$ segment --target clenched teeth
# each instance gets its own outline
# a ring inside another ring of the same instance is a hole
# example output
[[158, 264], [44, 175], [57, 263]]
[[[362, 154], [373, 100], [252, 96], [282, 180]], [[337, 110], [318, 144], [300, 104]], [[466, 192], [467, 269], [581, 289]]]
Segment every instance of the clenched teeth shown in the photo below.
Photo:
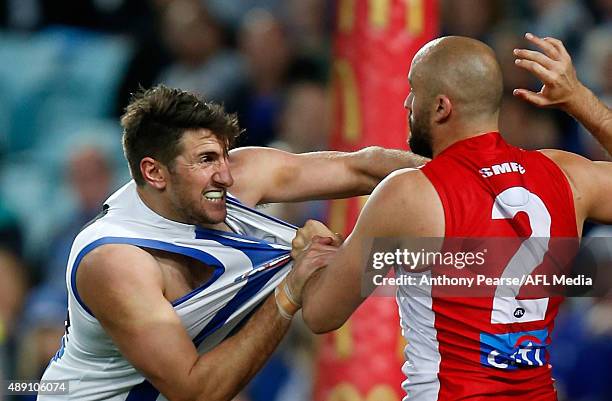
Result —
[[215, 190], [213, 191], [209, 191], [204, 194], [204, 196], [207, 200], [212, 201], [220, 201], [223, 199], [224, 195], [224, 191], [222, 190]]

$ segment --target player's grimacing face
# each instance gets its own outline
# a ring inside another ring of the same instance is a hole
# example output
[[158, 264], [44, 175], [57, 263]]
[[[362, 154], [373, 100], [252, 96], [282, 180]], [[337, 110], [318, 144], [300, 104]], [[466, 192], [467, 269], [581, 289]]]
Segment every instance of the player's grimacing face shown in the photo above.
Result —
[[184, 133], [181, 139], [181, 152], [175, 159], [172, 167], [168, 184], [168, 192], [172, 206], [185, 223], [198, 225], [216, 224], [223, 222], [226, 216], [226, 190], [234, 183], [229, 167], [227, 151], [223, 143], [208, 130], [202, 129], [200, 130], [189, 130]]

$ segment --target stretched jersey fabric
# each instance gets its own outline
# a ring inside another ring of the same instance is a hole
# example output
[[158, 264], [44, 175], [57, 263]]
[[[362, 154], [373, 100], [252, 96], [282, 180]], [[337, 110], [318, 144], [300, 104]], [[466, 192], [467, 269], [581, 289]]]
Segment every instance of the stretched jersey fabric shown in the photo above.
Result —
[[100, 217], [81, 231], [75, 240], [69, 258], [66, 276], [69, 297], [67, 327], [60, 349], [47, 368], [42, 380], [70, 380], [68, 396], [38, 396], [39, 401], [79, 400], [84, 401], [102, 400], [123, 401], [166, 400], [123, 356], [80, 297], [76, 285], [76, 275], [81, 259], [94, 249], [105, 244], [128, 244], [147, 249], [159, 250], [188, 256], [214, 268], [213, 276], [200, 286], [171, 303], [200, 353], [205, 353], [226, 338], [274, 289], [287, 273], [291, 265], [290, 253], [295, 227], [247, 207], [228, 195], [226, 223], [234, 232], [219, 231], [180, 223], [165, 219], [148, 208], [141, 200], [136, 191], [136, 185], [132, 180], [109, 198]]
[[[408, 378], [402, 385], [411, 401], [485, 400], [508, 401], [512, 400], [549, 401], [556, 400], [547, 352], [554, 321], [562, 297], [529, 298], [525, 297], [500, 297], [496, 290], [485, 296], [441, 296], [434, 286], [399, 286], [398, 300], [402, 330], [408, 344], [405, 349], [406, 361], [402, 369]], [[528, 275], [542, 267], [544, 259], [550, 258], [549, 239], [568, 238], [577, 243], [577, 230], [572, 191], [561, 169], [540, 152], [524, 150], [507, 144], [496, 131], [454, 143], [421, 169], [435, 188], [443, 206], [445, 218], [445, 242], [457, 238], [494, 238], [515, 239], [517, 246], [497, 251], [509, 251], [509, 255], [499, 267], [499, 277], [507, 276], [516, 266], [516, 258], [522, 254], [529, 262], [521, 266]], [[527, 239], [540, 239], [541, 248], [528, 246]]]

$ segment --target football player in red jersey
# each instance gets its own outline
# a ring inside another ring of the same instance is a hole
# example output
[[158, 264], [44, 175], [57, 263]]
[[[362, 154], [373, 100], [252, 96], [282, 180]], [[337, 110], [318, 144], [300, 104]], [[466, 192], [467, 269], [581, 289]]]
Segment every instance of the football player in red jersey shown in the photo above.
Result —
[[[555, 150], [528, 151], [506, 144], [497, 129], [502, 95], [502, 74], [492, 49], [477, 40], [461, 37], [445, 37], [428, 42], [414, 57], [409, 74], [411, 91], [405, 102], [411, 130], [410, 146], [413, 151], [433, 159], [424, 168], [399, 170], [382, 182], [367, 201], [352, 232], [326, 270], [321, 271], [308, 282], [303, 297], [303, 317], [309, 327], [318, 334], [339, 328], [369, 293], [363, 291], [364, 269], [363, 255], [371, 251], [374, 238], [388, 237], [481, 238], [544, 238], [544, 248], [531, 250], [531, 264], [520, 266], [530, 276], [547, 256], [553, 239], [579, 239], [585, 219], [612, 223], [612, 163], [594, 162], [572, 153]], [[501, 296], [496, 292], [487, 297], [440, 297], [431, 287], [400, 285], [397, 292], [401, 326], [408, 343], [403, 371], [409, 377], [403, 386], [412, 401], [494, 399], [498, 401], [533, 400], [557, 400], [547, 356], [551, 333], [561, 297], [543, 297], [529, 299]], [[545, 53], [520, 50], [518, 65], [542, 76], [545, 86], [539, 94], [520, 89], [515, 94], [539, 105], [559, 105], [582, 121], [610, 151], [609, 110], [587, 91], [578, 89], [569, 57], [557, 40], [530, 37]], [[306, 244], [332, 234], [311, 222], [294, 241], [294, 254], [299, 254], [295, 263], [307, 263], [303, 256], [313, 253]], [[502, 276], [513, 275], [513, 260], [526, 250], [521, 245], [502, 268]]]

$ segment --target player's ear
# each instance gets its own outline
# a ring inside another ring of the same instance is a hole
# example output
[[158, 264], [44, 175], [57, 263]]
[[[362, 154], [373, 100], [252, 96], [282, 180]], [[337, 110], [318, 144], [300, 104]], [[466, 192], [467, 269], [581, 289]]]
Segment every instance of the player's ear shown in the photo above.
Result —
[[449, 118], [452, 111], [452, 104], [448, 96], [444, 95], [437, 95], [435, 101], [435, 106], [436, 108], [434, 112], [433, 118], [436, 123], [443, 123]]
[[153, 187], [157, 189], [162, 190], [166, 188], [168, 175], [168, 170], [163, 164], [156, 160], [150, 157], [146, 157], [141, 160], [140, 165], [140, 170], [143, 177], [144, 181]]

